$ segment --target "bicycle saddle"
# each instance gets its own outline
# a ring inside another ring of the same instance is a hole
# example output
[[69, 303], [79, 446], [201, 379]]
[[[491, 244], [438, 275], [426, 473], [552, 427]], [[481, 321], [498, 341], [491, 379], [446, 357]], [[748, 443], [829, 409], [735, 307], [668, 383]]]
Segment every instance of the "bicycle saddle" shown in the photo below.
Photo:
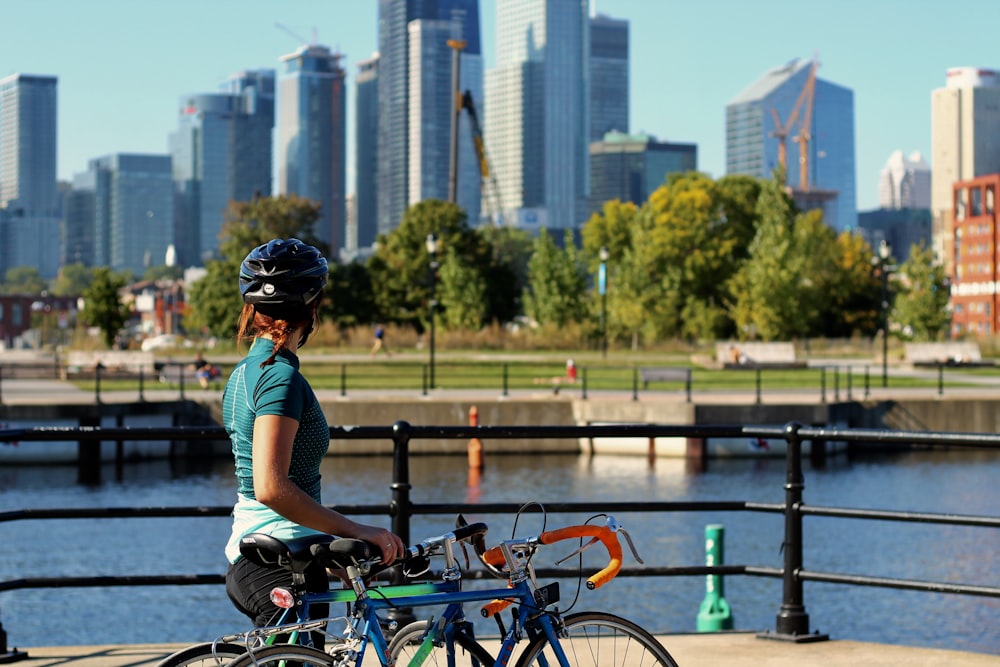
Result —
[[311, 535], [293, 539], [283, 540], [261, 533], [251, 533], [241, 538], [240, 551], [243, 556], [252, 562], [263, 567], [282, 568], [295, 573], [302, 573], [314, 561], [324, 567], [343, 567], [371, 557], [372, 546], [361, 540], [346, 538], [334, 538], [328, 535]]

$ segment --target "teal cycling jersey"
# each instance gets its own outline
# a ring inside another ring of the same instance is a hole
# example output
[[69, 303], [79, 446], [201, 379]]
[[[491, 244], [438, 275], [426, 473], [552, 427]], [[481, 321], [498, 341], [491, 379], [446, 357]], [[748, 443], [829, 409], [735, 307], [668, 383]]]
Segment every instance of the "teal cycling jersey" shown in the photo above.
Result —
[[273, 341], [257, 338], [246, 357], [234, 369], [223, 392], [222, 409], [224, 425], [231, 441], [238, 486], [238, 501], [234, 509], [233, 533], [226, 551], [230, 561], [238, 559], [238, 540], [248, 532], [263, 531], [277, 536], [291, 537], [309, 530], [298, 526], [256, 501], [253, 485], [253, 469], [252, 456], [254, 421], [260, 415], [277, 415], [295, 419], [299, 424], [294, 440], [288, 478], [317, 502], [321, 502], [320, 485], [320, 466], [329, 446], [329, 426], [313, 390], [299, 371], [299, 358], [294, 354], [284, 350], [277, 355], [273, 364], [260, 366], [273, 352]]

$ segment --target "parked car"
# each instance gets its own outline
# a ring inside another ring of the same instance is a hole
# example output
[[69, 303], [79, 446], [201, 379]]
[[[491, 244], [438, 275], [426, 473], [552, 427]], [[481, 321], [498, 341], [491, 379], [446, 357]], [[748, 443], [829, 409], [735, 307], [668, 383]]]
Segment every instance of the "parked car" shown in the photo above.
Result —
[[173, 334], [158, 334], [142, 340], [141, 347], [141, 351], [151, 351], [163, 349], [178, 348], [189, 348], [193, 347], [193, 343], [179, 335]]

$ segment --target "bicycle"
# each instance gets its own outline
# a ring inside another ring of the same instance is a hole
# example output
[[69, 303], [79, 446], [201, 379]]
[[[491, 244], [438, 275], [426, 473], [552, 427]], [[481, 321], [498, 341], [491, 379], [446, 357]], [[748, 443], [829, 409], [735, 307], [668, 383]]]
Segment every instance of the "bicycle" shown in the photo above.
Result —
[[[363, 580], [378, 568], [378, 559], [367, 556], [368, 546], [356, 540], [336, 540], [275, 552], [270, 542], [247, 557], [264, 556], [286, 568], [297, 564], [302, 570], [311, 558], [322, 558], [346, 569], [350, 590], [296, 594], [278, 589], [271, 596], [288, 610], [295, 609], [295, 622], [257, 629], [219, 642], [186, 648], [188, 662], [164, 660], [159, 667], [201, 664], [226, 664], [230, 667], [275, 666], [290, 663], [320, 667], [360, 667], [370, 646], [383, 667], [422, 667], [426, 665], [506, 667], [520, 641], [529, 640], [514, 667], [677, 667], [674, 659], [650, 633], [626, 619], [604, 612], [587, 612], [564, 615], [554, 606], [559, 600], [558, 584], [537, 585], [532, 559], [541, 546], [576, 538], [591, 538], [560, 563], [600, 542], [608, 552], [610, 563], [587, 580], [587, 589], [596, 589], [614, 578], [622, 566], [622, 549], [617, 534], [624, 534], [634, 556], [641, 562], [626, 532], [612, 516], [602, 525], [586, 524], [566, 527], [527, 538], [507, 540], [490, 549], [485, 549], [485, 524], [465, 525], [461, 515], [456, 530], [409, 548], [403, 564], [429, 568], [429, 556], [445, 555], [445, 566], [438, 581], [416, 584], [398, 584], [368, 588]], [[506, 579], [506, 587], [463, 592], [453, 544], [470, 541], [480, 561], [492, 575]], [[411, 623], [398, 630], [388, 643], [376, 613], [389, 608], [445, 606], [439, 617]], [[481, 645], [464, 613], [465, 603], [482, 602], [481, 615], [496, 619], [501, 637], [497, 657]], [[335, 620], [344, 622], [343, 636], [332, 642], [325, 652], [308, 645], [309, 631]], [[348, 616], [307, 622], [309, 605], [322, 602], [346, 602], [351, 605]], [[499, 612], [511, 607], [510, 628], [505, 627]], [[273, 643], [279, 634], [289, 637], [287, 642]], [[190, 661], [200, 652], [201, 663]]]

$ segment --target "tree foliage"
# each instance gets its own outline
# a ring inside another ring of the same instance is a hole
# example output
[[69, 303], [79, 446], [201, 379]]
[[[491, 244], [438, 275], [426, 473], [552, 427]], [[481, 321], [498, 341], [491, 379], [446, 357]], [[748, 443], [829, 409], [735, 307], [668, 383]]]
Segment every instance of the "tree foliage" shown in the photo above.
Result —
[[123, 276], [114, 274], [108, 267], [99, 267], [94, 270], [93, 280], [83, 293], [84, 307], [80, 315], [83, 322], [100, 329], [105, 346], [111, 348], [119, 332], [128, 321], [130, 314], [129, 307], [121, 302], [119, 292], [128, 283]]
[[4, 282], [2, 286], [2, 292], [6, 294], [31, 295], [41, 295], [47, 288], [47, 283], [42, 277], [38, 269], [32, 266], [15, 266], [6, 272]]
[[563, 249], [557, 246], [547, 231], [543, 229], [535, 240], [533, 253], [528, 263], [529, 287], [523, 298], [526, 314], [540, 324], [550, 324], [561, 327], [573, 322], [582, 322], [587, 312], [584, 299], [587, 282], [587, 274], [579, 253], [573, 242], [572, 232], [566, 229]]
[[62, 266], [57, 277], [52, 283], [50, 292], [56, 296], [76, 296], [81, 294], [91, 283], [93, 279], [94, 270], [81, 263], [76, 263]]
[[893, 288], [896, 294], [891, 316], [899, 326], [905, 337], [923, 341], [936, 341], [948, 334], [950, 326], [950, 314], [947, 308], [949, 297], [949, 288], [943, 266], [934, 263], [932, 250], [922, 243], [911, 247], [909, 259], [900, 266]]

